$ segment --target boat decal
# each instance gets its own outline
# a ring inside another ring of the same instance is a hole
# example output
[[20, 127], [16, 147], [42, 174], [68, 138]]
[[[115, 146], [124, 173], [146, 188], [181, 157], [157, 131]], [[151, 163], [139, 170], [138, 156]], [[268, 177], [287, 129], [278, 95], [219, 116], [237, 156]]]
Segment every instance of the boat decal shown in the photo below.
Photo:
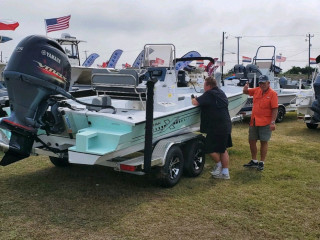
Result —
[[66, 83], [67, 82], [67, 78], [65, 77], [60, 73], [50, 67], [39, 62], [34, 60], [38, 65], [38, 67], [42, 73], [49, 75], [50, 75], [56, 78], [56, 80], [62, 83]]

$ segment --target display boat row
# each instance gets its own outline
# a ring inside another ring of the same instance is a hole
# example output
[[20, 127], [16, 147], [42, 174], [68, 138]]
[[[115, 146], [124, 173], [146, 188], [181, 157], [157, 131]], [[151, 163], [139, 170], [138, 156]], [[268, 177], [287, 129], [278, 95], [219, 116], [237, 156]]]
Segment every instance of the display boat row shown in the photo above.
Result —
[[[175, 68], [175, 63], [187, 59], [176, 59], [175, 54], [175, 46], [171, 44], [147, 44], [144, 48], [145, 55], [142, 68], [136, 69], [122, 69], [117, 71], [105, 69], [92, 69], [91, 82], [92, 90], [97, 94], [78, 98], [74, 97], [67, 91], [70, 77], [70, 65], [65, 58], [62, 48], [52, 40], [39, 36], [30, 36], [21, 41], [12, 56], [4, 72], [4, 79], [8, 90], [10, 106], [4, 109], [9, 117], [1, 118], [1, 146], [6, 152], [0, 164], [4, 166], [28, 157], [32, 154], [38, 154], [50, 156], [54, 164], [61, 165], [68, 163], [111, 166], [120, 171], [118, 159], [134, 152], [145, 151], [154, 151], [156, 145], [162, 140], [185, 135], [188, 139], [193, 133], [199, 131], [200, 119], [200, 108], [191, 105], [191, 95], [199, 96], [204, 92], [203, 84], [178, 78], [178, 72]], [[229, 110], [231, 118], [235, 116], [248, 100], [239, 88], [230, 86], [220, 86], [227, 96], [229, 101]], [[142, 173], [146, 165], [145, 160], [139, 162]], [[156, 162], [158, 166], [165, 166], [165, 159]], [[213, 61], [211, 58], [201, 58]]]

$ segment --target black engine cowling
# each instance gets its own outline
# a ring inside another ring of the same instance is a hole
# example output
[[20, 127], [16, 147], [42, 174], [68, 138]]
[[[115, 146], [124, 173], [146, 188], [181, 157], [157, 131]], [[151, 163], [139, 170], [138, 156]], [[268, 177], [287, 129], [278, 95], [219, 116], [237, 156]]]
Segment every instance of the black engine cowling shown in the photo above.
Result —
[[11, 113], [10, 117], [3, 118], [0, 124], [0, 127], [11, 131], [11, 136], [8, 150], [0, 163], [0, 165], [7, 165], [20, 160], [29, 156], [37, 131], [42, 124], [41, 118], [43, 117], [50, 104], [49, 100], [50, 96], [64, 92], [69, 88], [71, 72], [71, 67], [67, 56], [61, 46], [54, 40], [44, 36], [33, 35], [25, 38], [20, 42], [13, 52], [7, 65], [3, 73], [4, 80], [6, 84], [8, 92]]

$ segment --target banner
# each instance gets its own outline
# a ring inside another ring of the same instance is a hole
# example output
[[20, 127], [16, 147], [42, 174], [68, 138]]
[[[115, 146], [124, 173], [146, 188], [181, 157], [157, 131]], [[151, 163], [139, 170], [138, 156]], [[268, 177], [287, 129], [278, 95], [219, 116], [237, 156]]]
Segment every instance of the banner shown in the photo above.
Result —
[[91, 53], [87, 59], [86, 59], [82, 65], [82, 66], [86, 67], [90, 67], [99, 56], [97, 53], [92, 53], [92, 55]]
[[138, 55], [136, 59], [132, 65], [133, 68], [140, 68], [142, 64], [144, 57], [144, 50], [142, 50], [139, 55]]
[[0, 36], [0, 43], [3, 43], [11, 40], [13, 39], [5, 36]]
[[116, 65], [119, 59], [123, 52], [124, 51], [120, 49], [116, 49], [118, 50], [115, 50], [111, 56], [109, 61], [108, 62], [107, 68], [115, 68]]
[[[183, 61], [185, 62], [180, 61], [182, 62], [177, 62], [175, 66], [175, 70], [178, 71], [184, 68], [189, 65], [191, 61]], [[187, 53], [181, 58], [194, 57], [201, 57], [201, 54], [196, 51], [191, 51]]]

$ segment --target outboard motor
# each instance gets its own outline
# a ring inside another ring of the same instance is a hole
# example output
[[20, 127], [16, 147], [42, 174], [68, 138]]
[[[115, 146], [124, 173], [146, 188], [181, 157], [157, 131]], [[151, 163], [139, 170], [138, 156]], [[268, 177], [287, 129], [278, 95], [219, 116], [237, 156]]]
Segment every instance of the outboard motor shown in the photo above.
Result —
[[[42, 36], [33, 35], [27, 37], [21, 41], [15, 49], [3, 73], [4, 80], [6, 84], [8, 92], [11, 113], [10, 117], [3, 118], [0, 123], [0, 127], [11, 131], [11, 136], [8, 149], [0, 164], [4, 166], [20, 160], [30, 156], [31, 149], [38, 130], [43, 124], [41, 120], [49, 106], [53, 109], [57, 108], [50, 98], [52, 95], [64, 93], [69, 87], [71, 72], [71, 67], [67, 56], [61, 46], [55, 41], [49, 38]], [[59, 129], [54, 130], [59, 132]]]
[[279, 83], [281, 88], [282, 88], [287, 85], [288, 81], [283, 75], [281, 78], [280, 76]]
[[315, 80], [314, 83], [314, 84], [315, 100], [312, 104], [311, 109], [314, 113], [312, 120], [314, 122], [320, 122], [320, 75], [318, 75]]

